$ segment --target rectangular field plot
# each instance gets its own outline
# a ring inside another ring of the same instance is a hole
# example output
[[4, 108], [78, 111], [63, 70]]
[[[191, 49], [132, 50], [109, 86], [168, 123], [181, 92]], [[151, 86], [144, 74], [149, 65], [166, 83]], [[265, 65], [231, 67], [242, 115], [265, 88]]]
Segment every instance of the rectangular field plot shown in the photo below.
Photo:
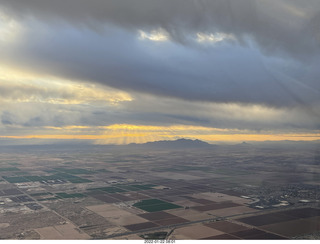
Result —
[[143, 206], [137, 207], [145, 211], [150, 212], [154, 212], [166, 210], [180, 208], [182, 207], [174, 204], [168, 203], [164, 204], [152, 205], [147, 206]]
[[16, 183], [35, 182], [39, 182], [54, 181], [61, 180], [61, 182], [70, 181], [68, 182], [75, 183], [84, 183], [93, 182], [90, 180], [86, 179], [76, 176], [71, 175], [64, 173], [57, 173], [57, 174], [46, 176], [21, 176], [9, 177], [3, 176], [3, 180], [4, 179], [10, 183]]
[[55, 170], [69, 174], [73, 175], [84, 174], [93, 174], [97, 172], [90, 171], [85, 169], [79, 168], [70, 169], [68, 168], [54, 168]]
[[307, 219], [300, 219], [296, 220], [273, 224], [262, 226], [259, 228], [272, 232], [288, 237], [292, 237], [302, 235], [309, 234], [320, 231], [320, 223], [316, 221], [314, 221]]
[[146, 199], [148, 200], [143, 200], [139, 202], [134, 204], [133, 206], [145, 211], [150, 212], [155, 212], [159, 211], [172, 209], [181, 208], [181, 206], [163, 201], [158, 199]]
[[90, 191], [92, 192], [87, 192], [86, 194], [94, 198], [106, 203], [113, 203], [120, 202], [121, 200], [111, 197], [109, 194], [103, 193], [96, 191]]
[[52, 195], [52, 193], [48, 192], [42, 192], [40, 193], [36, 193], [30, 194], [30, 196], [37, 197], [45, 196]]
[[47, 197], [49, 198], [45, 198], [37, 199], [37, 201], [47, 201], [61, 199], [58, 197]]
[[65, 193], [56, 193], [54, 194], [60, 198], [80, 198], [85, 197], [85, 195], [80, 193], [75, 193], [71, 194]]
[[40, 239], [43, 240], [74, 240], [78, 239], [82, 240], [86, 239], [90, 239], [89, 235], [84, 233], [80, 233], [73, 224], [69, 223], [68, 224], [52, 226], [35, 229], [35, 231], [39, 233], [40, 235]]
[[143, 189], [140, 189], [131, 185], [116, 185], [116, 187], [123, 189], [127, 191], [140, 191]]
[[28, 202], [35, 201], [29, 197], [25, 195], [20, 195], [22, 196], [10, 197], [11, 200], [18, 203], [24, 202]]
[[42, 176], [41, 179], [42, 177], [45, 181], [50, 180], [66, 180], [72, 183], [88, 183], [93, 181], [86, 179], [77, 176], [71, 175], [64, 173], [58, 173], [53, 175], [47, 176]]
[[43, 208], [43, 207], [36, 203], [28, 203], [24, 205], [27, 206], [29, 209], [34, 210], [38, 210]]
[[31, 181], [23, 177], [9, 177], [3, 176], [3, 180], [4, 179], [10, 183], [20, 183], [29, 182]]
[[177, 239], [181, 239], [192, 240], [200, 239], [217, 235], [225, 234], [223, 232], [210, 228], [201, 224], [194, 224], [196, 225], [192, 225], [175, 229], [172, 235]]
[[74, 183], [88, 183], [93, 182], [93, 181], [86, 179], [78, 177], [77, 178], [67, 179], [69, 182]]
[[169, 219], [179, 217], [174, 215], [173, 215], [169, 213], [163, 212], [156, 212], [154, 213], [148, 213], [140, 214], [139, 216], [148, 220], [152, 221], [156, 220]]
[[129, 225], [123, 226], [126, 228], [131, 231], [136, 231], [152, 228], [157, 227], [158, 225], [154, 223], [150, 222], [144, 222], [146, 223], [141, 223]]
[[292, 216], [299, 218], [305, 218], [317, 216], [320, 216], [320, 209], [308, 208], [304, 208], [302, 209], [295, 209], [281, 212], [282, 214]]
[[236, 220], [243, 223], [255, 226], [269, 225], [272, 224], [279, 223], [283, 222], [297, 219], [298, 217], [287, 215], [285, 215], [281, 213], [268, 213], [270, 214], [266, 214], [249, 217], [242, 218]]
[[43, 180], [43, 178], [39, 176], [23, 176], [24, 178], [30, 181], [35, 182], [39, 182]]
[[135, 200], [127, 196], [120, 194], [116, 193], [112, 193], [108, 195], [110, 195], [110, 196], [116, 199], [123, 201], [128, 201]]
[[216, 221], [218, 222], [213, 222], [206, 224], [205, 225], [214, 229], [225, 232], [226, 233], [230, 233], [239, 231], [248, 230], [249, 228], [244, 226], [233, 223], [226, 221]]
[[31, 196], [37, 200], [38, 201], [43, 201], [54, 200], [61, 199], [60, 197], [52, 195], [54, 194], [49, 192], [44, 192], [42, 193], [38, 193], [30, 194], [30, 196]]
[[4, 196], [17, 195], [23, 194], [22, 192], [16, 189], [7, 189], [0, 191], [0, 196]]
[[214, 204], [215, 202], [205, 199], [201, 199], [193, 198], [189, 200], [196, 203], [199, 203], [205, 205]]
[[152, 188], [157, 186], [156, 185], [150, 184], [144, 184], [140, 185], [130, 185], [141, 190], [143, 190], [154, 189]]
[[169, 219], [165, 219], [154, 221], [156, 223], [162, 226], [173, 225], [183, 223], [189, 222], [189, 221], [185, 219], [180, 217], [176, 217], [176, 218]]
[[201, 240], [240, 240], [240, 238], [227, 234], [222, 234], [220, 235], [212, 236], [204, 238], [201, 238]]
[[136, 184], [132, 185], [116, 185], [116, 187], [123, 189], [127, 191], [138, 191], [147, 190], [154, 189], [152, 188], [156, 186], [157, 185], [151, 184]]
[[253, 229], [247, 229], [249, 230], [244, 230], [231, 233], [230, 234], [240, 238], [243, 239], [251, 238], [252, 237], [262, 235], [266, 233], [267, 232], [261, 231], [263, 230]]
[[24, 176], [30, 174], [28, 172], [20, 171], [13, 171], [10, 173], [14, 173], [14, 176]]
[[126, 192], [128, 191], [115, 187], [101, 187], [97, 188], [90, 188], [86, 190], [93, 191], [101, 191], [109, 193], [115, 193]]
[[137, 200], [148, 199], [149, 197], [145, 195], [135, 192], [127, 192], [122, 195], [124, 195], [134, 200]]
[[220, 203], [216, 203], [207, 205], [192, 207], [194, 209], [198, 211], [202, 211], [200, 212], [207, 211], [221, 209], [230, 208], [234, 207], [241, 206], [241, 205], [231, 202], [222, 202]]
[[239, 239], [248, 240], [278, 240], [287, 239], [287, 238], [274, 234], [265, 232], [260, 230], [254, 229], [250, 229], [248, 230], [240, 231], [228, 234], [219, 235], [207, 238], [203, 238], [206, 239], [227, 240]]

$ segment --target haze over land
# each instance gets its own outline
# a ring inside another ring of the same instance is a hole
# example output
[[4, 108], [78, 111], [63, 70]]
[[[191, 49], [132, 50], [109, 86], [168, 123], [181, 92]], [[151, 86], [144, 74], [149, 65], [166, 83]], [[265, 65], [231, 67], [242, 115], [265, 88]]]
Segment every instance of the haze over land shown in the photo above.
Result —
[[319, 239], [320, 195], [319, 144], [312, 142], [285, 142], [255, 144], [243, 143], [236, 145], [212, 145], [196, 140], [179, 139], [175, 141], [161, 141], [142, 144], [116, 145], [59, 144], [0, 147], [0, 239], [40, 239], [44, 240], [77, 239], [119, 239], [123, 240], [142, 239], [190, 240], [207, 239], [242, 239], [246, 240], [259, 239]]
[[244, 0], [240, 1], [178, 0], [171, 1], [136, 0], [133, 5], [130, 0], [93, 1], [71, 0], [58, 1], [26, 0], [0, 0], [0, 144], [22, 144], [63, 143], [67, 140], [86, 141], [95, 144], [123, 144], [184, 138], [197, 139], [212, 143], [221, 142], [236, 143], [244, 141], [277, 141], [284, 140], [301, 141], [320, 140], [320, 101], [319, 65], [320, 61], [320, 2], [316, 0], [270, 1]]

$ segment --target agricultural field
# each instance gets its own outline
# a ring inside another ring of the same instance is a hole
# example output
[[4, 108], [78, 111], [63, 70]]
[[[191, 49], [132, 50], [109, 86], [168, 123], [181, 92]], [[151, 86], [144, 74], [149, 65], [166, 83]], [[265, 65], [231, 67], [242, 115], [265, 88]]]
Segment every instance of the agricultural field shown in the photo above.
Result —
[[[0, 160], [0, 238], [5, 239], [169, 239], [213, 240], [257, 239], [287, 239], [316, 238], [320, 230], [319, 185], [317, 181], [320, 172], [313, 156], [305, 157], [295, 150], [279, 151], [270, 155], [261, 150], [241, 151], [219, 150], [207, 151], [195, 150], [186, 152], [182, 151], [119, 151], [96, 149], [94, 155], [88, 151], [67, 151], [59, 153], [50, 151], [3, 153]], [[308, 165], [312, 166], [308, 171]], [[28, 225], [31, 220], [33, 224]]]

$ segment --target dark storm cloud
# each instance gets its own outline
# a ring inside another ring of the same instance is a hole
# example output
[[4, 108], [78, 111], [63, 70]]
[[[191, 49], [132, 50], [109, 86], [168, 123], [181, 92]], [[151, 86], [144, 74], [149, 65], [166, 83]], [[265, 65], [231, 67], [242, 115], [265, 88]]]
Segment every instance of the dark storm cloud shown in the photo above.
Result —
[[[160, 1], [142, 0], [131, 1], [115, 0], [108, 1], [98, 0], [58, 0], [54, 1], [32, 0], [0, 0], [5, 11], [21, 21], [27, 26], [27, 31], [23, 33], [21, 42], [2, 47], [2, 62], [29, 68], [38, 72], [47, 73], [71, 79], [93, 81], [128, 91], [149, 93], [160, 96], [174, 97], [188, 100], [227, 103], [232, 102], [265, 104], [271, 106], [289, 106], [318, 104], [320, 87], [319, 88], [317, 65], [319, 58], [320, 1], [309, 1], [306, 5], [304, 1], [254, 1], [248, 0], [226, 1], [212, 1], [164, 0]], [[237, 41], [209, 45], [197, 44], [194, 38], [198, 32], [209, 33], [221, 32], [233, 35]], [[137, 30], [152, 30], [160, 27], [167, 31], [174, 43], [154, 43], [146, 40], [140, 42], [137, 38]]]

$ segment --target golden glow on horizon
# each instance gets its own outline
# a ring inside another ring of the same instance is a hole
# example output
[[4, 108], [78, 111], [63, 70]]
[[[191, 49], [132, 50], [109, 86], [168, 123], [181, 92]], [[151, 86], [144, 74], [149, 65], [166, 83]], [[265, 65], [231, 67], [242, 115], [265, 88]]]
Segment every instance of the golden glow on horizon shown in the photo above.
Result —
[[124, 137], [141, 137], [146, 135], [144, 134], [130, 134], [110, 135], [64, 135], [58, 134], [56, 135], [35, 135], [15, 136], [0, 136], [0, 138], [17, 139], [67, 139], [86, 140], [98, 140], [111, 138]]
[[[214, 128], [199, 126], [178, 125], [166, 126], [157, 126], [141, 125], [121, 124], [112, 124], [114, 125], [106, 126], [102, 127], [102, 128], [114, 130], [132, 130], [153, 131], [214, 131], [227, 132], [231, 130], [229, 129]], [[235, 129], [231, 131], [241, 131], [236, 129]]]
[[[279, 141], [283, 140], [302, 141], [307, 141], [320, 140], [320, 134], [281, 134], [277, 135], [259, 134], [244, 134], [222, 135], [168, 135], [163, 135], [159, 134], [157, 140], [160, 140], [172, 138], [181, 138], [198, 139], [206, 141], [269, 141]], [[113, 138], [130, 137], [142, 137], [151, 136], [146, 133], [141, 133], [125, 134], [121, 134], [107, 135], [49, 135], [35, 135], [13, 136], [0, 136], [0, 138], [15, 139], [65, 139], [88, 140], [100, 140]]]
[[[224, 129], [225, 134], [214, 133], [215, 128], [210, 128], [194, 126], [171, 126], [167, 127], [155, 126], [121, 125], [120, 125], [117, 124], [98, 128], [109, 128], [103, 132], [105, 133], [97, 134], [54, 134], [32, 135], [0, 136], [0, 138], [15, 139], [41, 139], [72, 140], [70, 139], [79, 140], [92, 140], [96, 141], [96, 144], [118, 144], [139, 143], [143, 143], [151, 141], [164, 140], [173, 140], [181, 138], [198, 139], [209, 142], [228, 142], [251, 141], [280, 141], [284, 140], [299, 141], [307, 141], [320, 140], [320, 133], [307, 133], [267, 134], [231, 133], [228, 134], [228, 130]], [[72, 130], [80, 130], [76, 133], [81, 133], [81, 129], [85, 130], [92, 128], [88, 126], [68, 126], [63, 128], [57, 127], [45, 127], [48, 129], [59, 130], [63, 129], [70, 132], [76, 132]]]
[[320, 134], [227, 134], [229, 135], [224, 134], [222, 135], [200, 135], [196, 136], [192, 135], [185, 135], [186, 138], [201, 139], [199, 140], [210, 141], [230, 141], [228, 142], [237, 141], [281, 141], [285, 140], [298, 141], [307, 141], [320, 140]]

